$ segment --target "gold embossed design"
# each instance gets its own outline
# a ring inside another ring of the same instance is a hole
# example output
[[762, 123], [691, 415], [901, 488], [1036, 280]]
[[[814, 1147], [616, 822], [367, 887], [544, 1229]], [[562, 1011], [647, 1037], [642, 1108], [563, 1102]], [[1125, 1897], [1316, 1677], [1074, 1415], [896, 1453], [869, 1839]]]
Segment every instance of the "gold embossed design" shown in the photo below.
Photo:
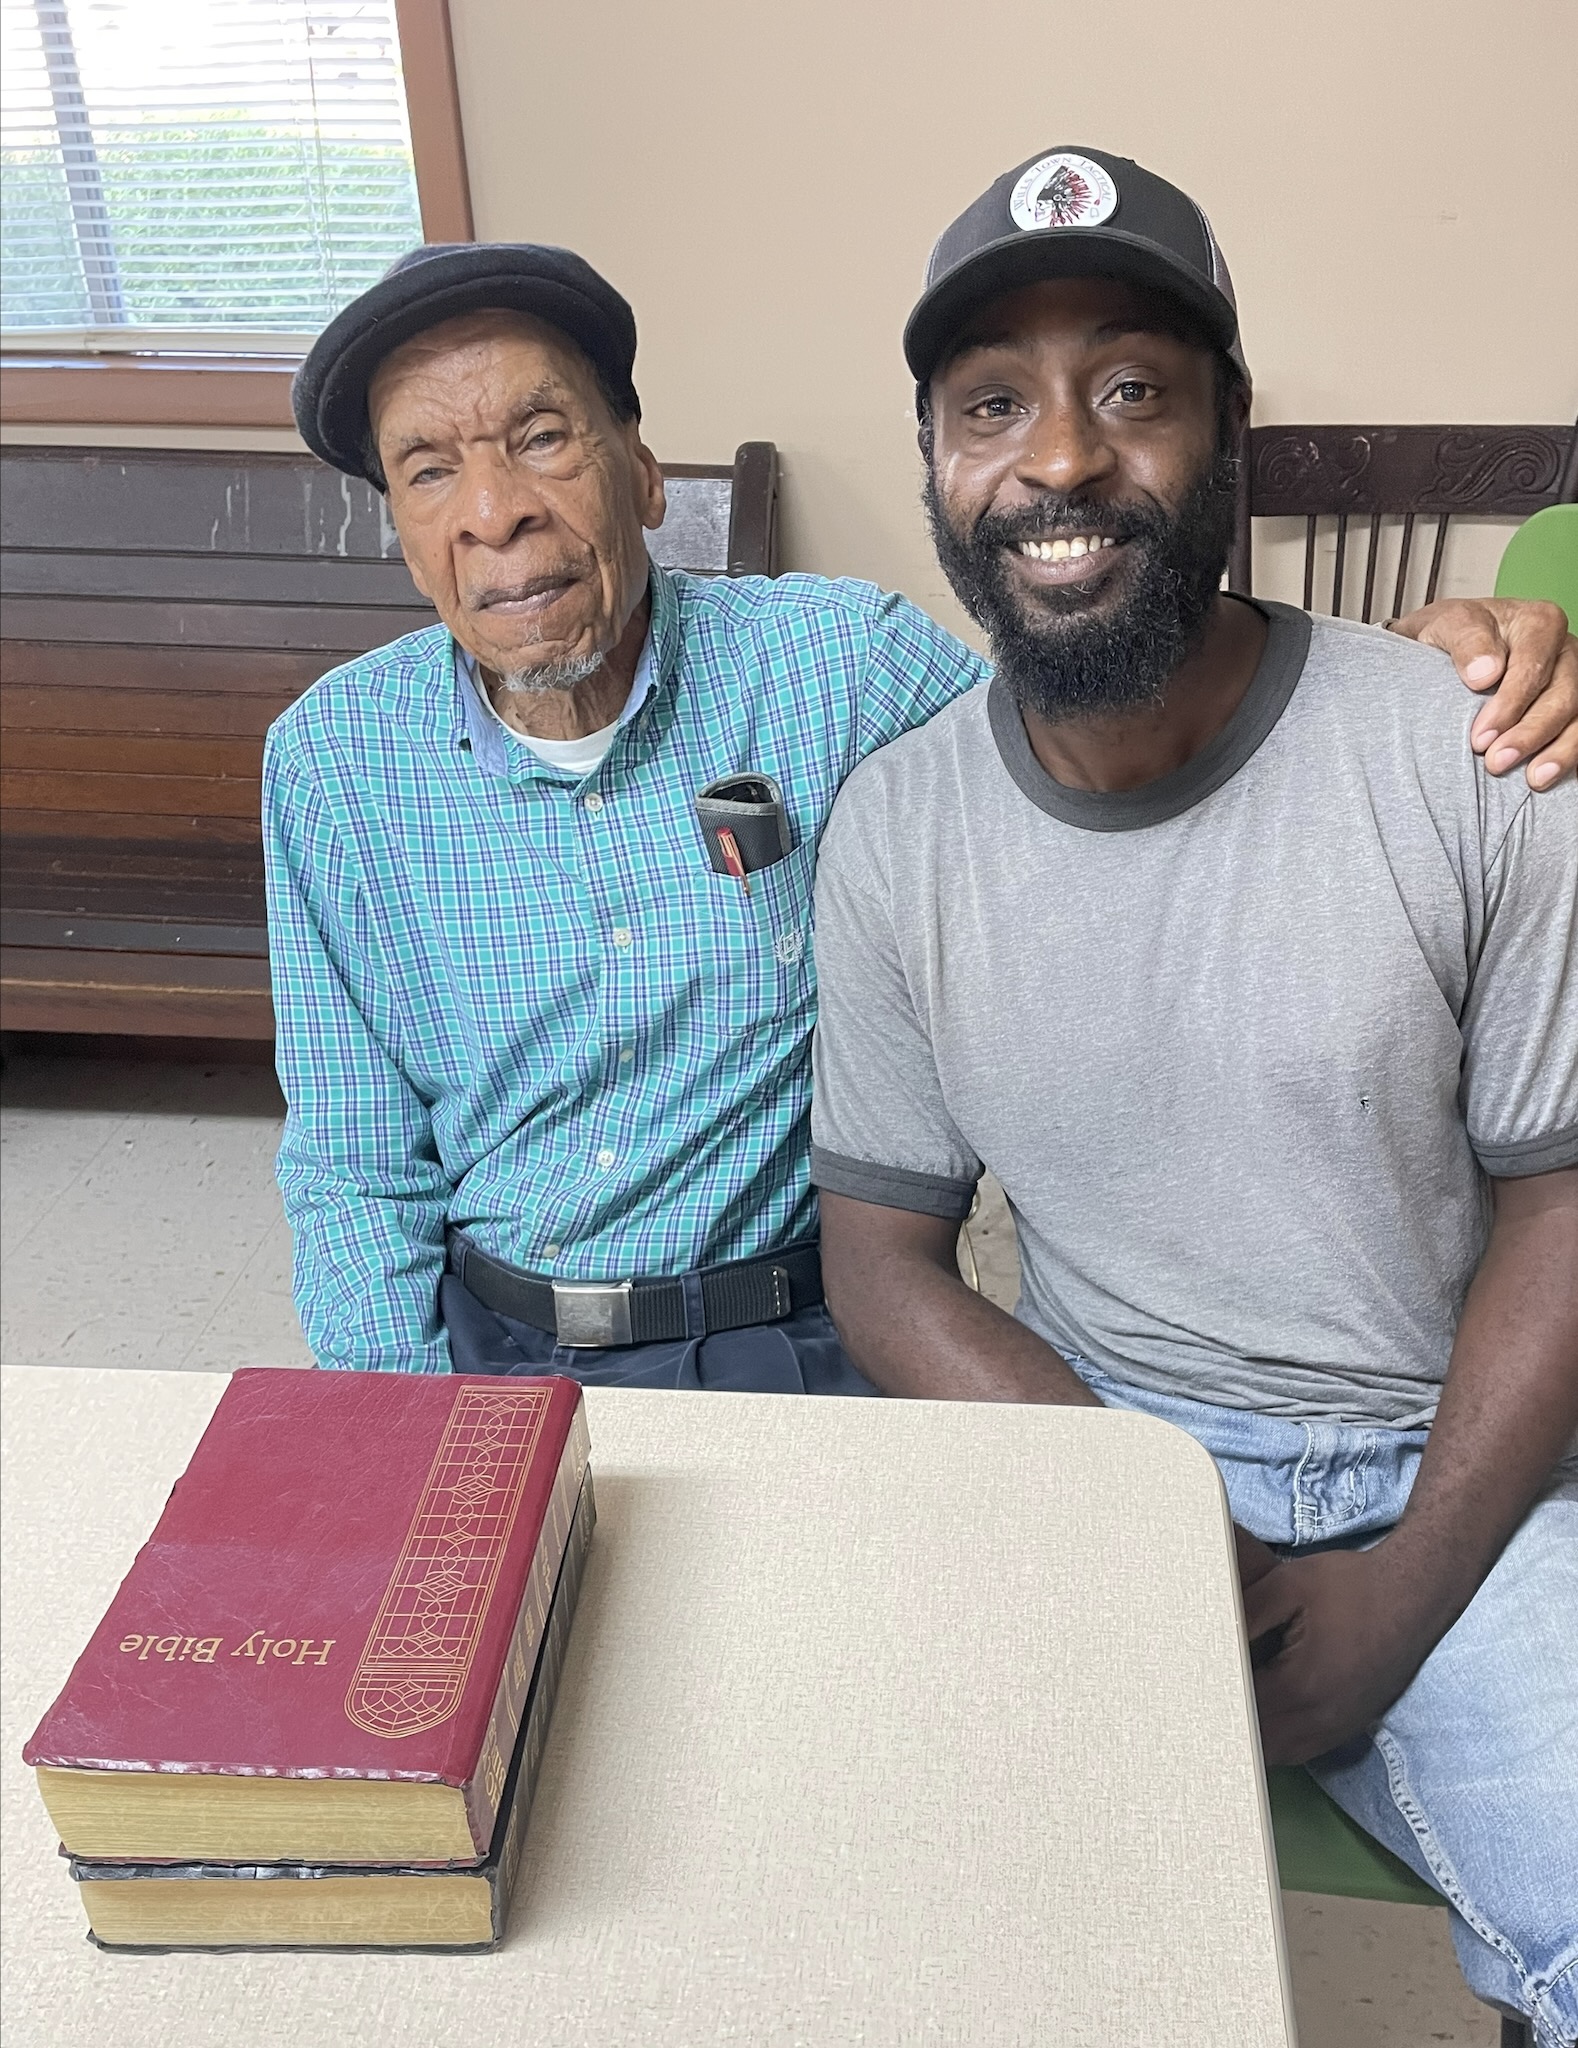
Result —
[[344, 1710], [351, 1722], [375, 1735], [393, 1740], [431, 1729], [451, 1717], [460, 1703], [549, 1405], [546, 1390], [466, 1389], [457, 1396], [380, 1607], [348, 1689]]

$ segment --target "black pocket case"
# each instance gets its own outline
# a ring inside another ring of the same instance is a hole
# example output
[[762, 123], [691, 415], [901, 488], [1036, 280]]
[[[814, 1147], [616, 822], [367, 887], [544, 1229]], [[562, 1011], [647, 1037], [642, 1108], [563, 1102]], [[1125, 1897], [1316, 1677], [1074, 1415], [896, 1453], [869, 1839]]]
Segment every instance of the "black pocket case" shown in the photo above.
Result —
[[734, 872], [719, 844], [718, 833], [722, 828], [732, 832], [747, 874], [774, 866], [792, 850], [792, 833], [782, 794], [776, 782], [762, 774], [742, 773], [718, 779], [702, 790], [695, 800], [711, 868], [720, 875]]

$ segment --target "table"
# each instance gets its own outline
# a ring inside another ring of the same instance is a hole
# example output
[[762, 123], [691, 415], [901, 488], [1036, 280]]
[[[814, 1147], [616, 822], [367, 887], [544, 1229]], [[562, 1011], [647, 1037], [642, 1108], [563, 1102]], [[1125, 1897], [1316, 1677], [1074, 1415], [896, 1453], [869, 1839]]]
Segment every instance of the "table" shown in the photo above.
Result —
[[1291, 2048], [1294, 2039], [1272, 1853], [1224, 1500], [1212, 1464], [1185, 1436], [1145, 1417], [1094, 1410], [599, 1390], [587, 1394], [600, 1516], [504, 1948], [493, 1956], [110, 1956], [95, 1951], [20, 1748], [147, 1532], [222, 1389], [219, 1375], [24, 1368], [5, 1373], [4, 1943], [6, 2048], [318, 2048], [493, 2048], [1099, 2048]]

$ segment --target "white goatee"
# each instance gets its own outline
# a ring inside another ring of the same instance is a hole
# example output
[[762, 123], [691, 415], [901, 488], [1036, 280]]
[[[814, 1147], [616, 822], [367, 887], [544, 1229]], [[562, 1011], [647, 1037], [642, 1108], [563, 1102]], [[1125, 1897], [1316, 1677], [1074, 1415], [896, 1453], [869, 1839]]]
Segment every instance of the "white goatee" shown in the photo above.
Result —
[[500, 675], [498, 688], [501, 694], [532, 696], [569, 690], [592, 677], [602, 665], [603, 658], [599, 655], [587, 655]]

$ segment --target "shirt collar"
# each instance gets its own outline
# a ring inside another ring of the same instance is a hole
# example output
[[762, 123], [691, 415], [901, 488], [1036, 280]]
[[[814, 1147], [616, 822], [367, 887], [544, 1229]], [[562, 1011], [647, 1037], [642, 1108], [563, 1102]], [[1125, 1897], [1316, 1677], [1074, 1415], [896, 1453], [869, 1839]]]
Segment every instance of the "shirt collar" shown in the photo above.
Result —
[[[486, 701], [475, 658], [451, 637], [452, 665], [460, 712], [456, 737], [469, 743], [474, 758], [483, 771], [506, 778], [512, 766], [554, 777], [558, 772], [527, 748], [512, 748], [498, 719]], [[633, 723], [652, 696], [654, 688], [675, 671], [678, 639], [677, 605], [670, 578], [654, 565], [650, 579], [651, 617], [637, 665], [630, 702], [634, 706], [624, 724]]]

